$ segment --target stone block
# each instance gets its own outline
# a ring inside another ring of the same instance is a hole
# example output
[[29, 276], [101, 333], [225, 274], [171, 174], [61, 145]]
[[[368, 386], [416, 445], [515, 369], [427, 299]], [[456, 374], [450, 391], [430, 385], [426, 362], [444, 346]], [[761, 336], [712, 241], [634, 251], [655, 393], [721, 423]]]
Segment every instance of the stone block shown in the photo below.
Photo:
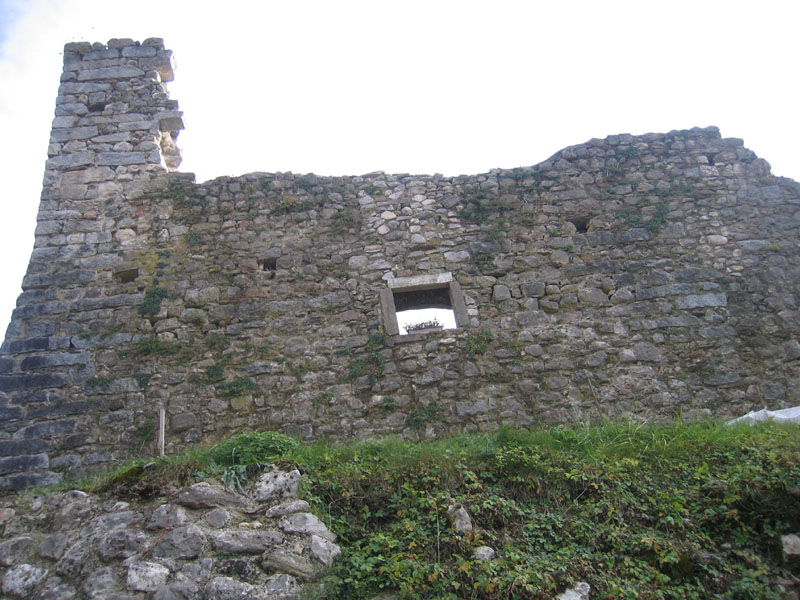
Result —
[[709, 293], [707, 294], [696, 294], [677, 298], [676, 302], [678, 309], [690, 309], [710, 307], [720, 307], [727, 306], [727, 296], [723, 293]]
[[153, 556], [159, 558], [184, 559], [193, 559], [198, 557], [203, 551], [206, 545], [206, 537], [202, 530], [195, 525], [191, 524], [186, 526], [177, 528], [169, 532], [160, 543], [156, 545], [153, 551]]
[[12, 437], [16, 440], [21, 439], [25, 439], [46, 438], [73, 433], [75, 429], [75, 420], [61, 420], [59, 421], [46, 421], [29, 425], [20, 429], [14, 433]]
[[45, 469], [49, 467], [49, 459], [47, 454], [42, 453], [34, 455], [25, 455], [0, 458], [0, 475], [6, 475], [10, 473], [15, 473]]
[[168, 568], [160, 564], [146, 561], [133, 563], [129, 566], [126, 581], [128, 589], [141, 592], [153, 592], [165, 585], [170, 572]]
[[67, 383], [67, 379], [65, 375], [61, 373], [46, 373], [44, 374], [30, 374], [8, 375], [0, 376], [0, 392], [7, 392], [23, 390], [30, 390], [44, 388], [64, 387]]
[[136, 67], [126, 65], [120, 66], [103, 67], [95, 69], [88, 69], [80, 71], [77, 76], [78, 81], [83, 81], [109, 79], [125, 79], [144, 76], [145, 72]]
[[334, 543], [336, 537], [325, 525], [319, 518], [310, 513], [296, 513], [281, 518], [278, 524], [281, 529], [288, 534], [317, 535]]
[[60, 473], [56, 473], [49, 471], [43, 471], [41, 472], [16, 474], [0, 477], [0, 490], [11, 490], [18, 491], [33, 487], [42, 487], [55, 485], [61, 481], [62, 476]]
[[230, 553], [262, 554], [269, 549], [274, 547], [282, 543], [284, 538], [280, 532], [273, 530], [240, 531], [234, 530], [227, 530], [212, 536], [211, 541], [214, 548], [217, 552]]
[[296, 498], [298, 490], [300, 475], [299, 470], [286, 471], [274, 470], [261, 475], [255, 485], [254, 494], [255, 499], [260, 502], [283, 498]]
[[147, 162], [147, 154], [144, 152], [100, 152], [97, 156], [97, 164], [101, 166], [105, 165], [114, 166], [140, 164]]
[[8, 567], [22, 561], [24, 555], [33, 543], [33, 538], [26, 535], [24, 536], [19, 536], [0, 542], [0, 566]]
[[4, 440], [0, 441], [0, 457], [16, 456], [21, 455], [32, 455], [49, 451], [51, 447], [47, 443], [40, 439], [24, 439], [22, 440]]
[[60, 155], [48, 159], [46, 163], [46, 169], [55, 169], [72, 168], [92, 164], [94, 160], [94, 153], [86, 151]]
[[3, 575], [2, 582], [2, 592], [11, 596], [22, 598], [32, 598], [34, 589], [47, 578], [48, 570], [43, 568], [32, 566], [28, 564], [21, 564], [10, 569]]

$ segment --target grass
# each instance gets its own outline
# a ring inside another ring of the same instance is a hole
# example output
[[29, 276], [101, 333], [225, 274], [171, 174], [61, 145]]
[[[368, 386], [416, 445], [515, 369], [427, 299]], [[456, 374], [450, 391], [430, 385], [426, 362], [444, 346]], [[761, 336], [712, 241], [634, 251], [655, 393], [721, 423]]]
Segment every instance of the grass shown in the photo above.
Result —
[[[368, 598], [388, 589], [403, 598], [545, 599], [580, 580], [589, 582], [595, 599], [744, 599], [781, 598], [775, 579], [788, 575], [780, 561], [779, 536], [800, 531], [800, 427], [771, 424], [727, 426], [718, 422], [648, 424], [617, 422], [586, 426], [499, 430], [493, 433], [462, 435], [417, 444], [393, 438], [336, 444], [322, 441], [303, 445], [277, 433], [248, 434], [178, 458], [134, 462], [109, 474], [95, 489], [142, 495], [194, 480], [195, 476], [217, 477], [238, 487], [264, 463], [277, 460], [304, 473], [301, 495], [338, 536], [344, 553], [325, 576], [325, 599]], [[448, 523], [447, 509], [454, 502], [466, 506], [476, 529], [458, 535]], [[474, 560], [472, 552], [481, 544], [495, 548], [498, 557], [484, 564]]]

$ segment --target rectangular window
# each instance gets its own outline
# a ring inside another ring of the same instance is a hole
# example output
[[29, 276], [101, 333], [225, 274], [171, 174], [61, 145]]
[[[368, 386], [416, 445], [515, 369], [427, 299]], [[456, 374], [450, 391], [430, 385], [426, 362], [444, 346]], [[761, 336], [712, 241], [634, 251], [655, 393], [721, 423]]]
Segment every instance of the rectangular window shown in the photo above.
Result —
[[468, 323], [466, 308], [460, 286], [453, 278], [451, 273], [435, 274], [392, 279], [388, 281], [388, 289], [381, 291], [381, 303], [385, 332], [390, 335], [405, 335], [413, 333], [425, 333], [437, 330], [464, 327]]

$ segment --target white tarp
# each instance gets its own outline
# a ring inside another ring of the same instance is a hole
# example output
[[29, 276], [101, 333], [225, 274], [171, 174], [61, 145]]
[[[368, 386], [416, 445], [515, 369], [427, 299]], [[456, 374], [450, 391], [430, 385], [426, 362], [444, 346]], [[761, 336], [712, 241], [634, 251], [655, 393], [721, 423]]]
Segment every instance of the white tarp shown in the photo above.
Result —
[[759, 421], [768, 420], [773, 420], [777, 422], [788, 423], [800, 423], [800, 406], [774, 411], [767, 410], [766, 408], [758, 411], [752, 411], [747, 414], [727, 422], [727, 424], [732, 424], [740, 422], [754, 423]]

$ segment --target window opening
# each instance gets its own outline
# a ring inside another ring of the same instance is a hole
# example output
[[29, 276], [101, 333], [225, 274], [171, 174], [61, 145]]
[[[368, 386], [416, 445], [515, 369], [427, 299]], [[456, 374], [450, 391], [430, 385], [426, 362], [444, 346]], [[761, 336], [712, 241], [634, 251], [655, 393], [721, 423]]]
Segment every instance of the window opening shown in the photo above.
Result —
[[381, 301], [385, 332], [391, 335], [403, 335], [464, 327], [468, 322], [466, 308], [460, 286], [452, 277], [450, 273], [425, 275], [392, 279], [388, 281], [388, 289], [381, 291]]
[[580, 216], [568, 220], [575, 226], [577, 233], [586, 233], [588, 230], [588, 226], [590, 221], [592, 217], [590, 215]]
[[277, 268], [277, 258], [273, 257], [274, 258], [266, 258], [258, 259], [258, 265], [260, 270], [267, 272], [267, 279], [273, 279], [275, 276]]
[[397, 322], [400, 335], [430, 330], [449, 329], [456, 329], [455, 313], [452, 306], [448, 287], [409, 291], [393, 291]]
[[138, 268], [123, 268], [114, 272], [114, 278], [120, 283], [128, 283], [133, 281], [137, 279], [139, 272]]

